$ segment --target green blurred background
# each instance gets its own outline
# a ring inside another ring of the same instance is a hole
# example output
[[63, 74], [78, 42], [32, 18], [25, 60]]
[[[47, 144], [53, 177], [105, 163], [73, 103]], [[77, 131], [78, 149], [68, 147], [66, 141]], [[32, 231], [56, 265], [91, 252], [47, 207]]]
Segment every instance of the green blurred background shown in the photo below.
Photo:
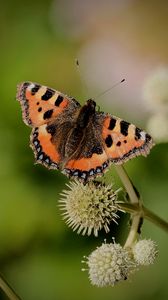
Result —
[[[98, 238], [79, 236], [65, 225], [58, 208], [59, 194], [69, 180], [59, 172], [50, 171], [39, 165], [34, 165], [34, 157], [29, 145], [30, 128], [26, 127], [22, 120], [19, 103], [15, 101], [17, 83], [27, 80], [38, 82], [50, 86], [75, 97], [82, 103], [89, 97], [93, 96], [108, 88], [125, 76], [126, 82], [102, 97], [98, 98], [97, 102], [103, 111], [110, 112], [138, 125], [145, 128], [150, 113], [143, 98], [143, 85], [146, 77], [157, 68], [168, 64], [168, 37], [167, 33], [168, 23], [168, 2], [163, 0], [157, 1], [142, 0], [90, 1], [75, 0], [71, 1], [31, 0], [27, 1], [15, 0], [1, 1], [0, 14], [0, 29], [1, 33], [0, 44], [1, 55], [0, 86], [1, 101], [0, 136], [0, 244], [0, 270], [8, 281], [18, 293], [23, 300], [42, 300], [113, 299], [127, 300], [136, 299], [168, 299], [167, 268], [167, 256], [168, 238], [165, 232], [145, 220], [141, 237], [151, 238], [157, 242], [159, 247], [159, 256], [155, 264], [134, 274], [130, 280], [111, 288], [97, 288], [90, 285], [86, 272], [81, 272], [83, 255], [87, 255], [97, 246], [101, 244], [106, 235], [103, 231]], [[139, 157], [127, 163], [126, 168], [138, 189], [142, 195], [146, 206], [165, 219], [168, 215], [168, 145], [164, 143], [155, 146], [148, 158]], [[111, 225], [111, 232], [106, 239], [111, 242], [111, 237], [115, 236], [117, 242], [124, 242], [125, 232], [128, 220], [121, 217], [121, 224], [117, 226]], [[82, 83], [74, 62], [76, 57], [80, 60], [82, 76], [88, 88], [86, 89]], [[6, 298], [0, 291], [0, 300]], [[121, 185], [116, 177], [116, 187]]]

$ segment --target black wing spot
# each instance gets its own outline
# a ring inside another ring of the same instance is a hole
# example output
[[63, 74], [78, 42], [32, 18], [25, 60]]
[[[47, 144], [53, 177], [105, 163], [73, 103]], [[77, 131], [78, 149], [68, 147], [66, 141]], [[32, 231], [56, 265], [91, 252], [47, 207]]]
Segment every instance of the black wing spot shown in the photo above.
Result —
[[107, 147], [111, 147], [113, 143], [113, 141], [111, 135], [108, 135], [105, 140], [105, 142], [107, 146]]
[[63, 96], [59, 95], [58, 96], [55, 102], [55, 106], [59, 106], [62, 102], [64, 98]]
[[151, 142], [151, 138], [152, 139], [150, 135], [146, 133], [145, 140], [145, 141], [147, 144], [150, 140]]
[[116, 119], [112, 118], [111, 117], [108, 129], [111, 130], [113, 130], [116, 124]]
[[38, 112], [41, 112], [42, 111], [42, 107], [39, 107], [38, 110]]
[[34, 95], [37, 93], [41, 86], [37, 84], [31, 89], [31, 94]]
[[120, 122], [120, 130], [123, 135], [126, 136], [128, 135], [128, 130], [130, 123], [127, 122], [123, 120], [123, 121]]
[[120, 147], [121, 145], [121, 141], [118, 141], [116, 145]]
[[53, 90], [49, 89], [48, 88], [41, 98], [42, 100], [47, 101], [48, 100], [53, 96], [54, 92]]
[[51, 117], [53, 113], [53, 109], [49, 110], [48, 110], [44, 113], [43, 117], [44, 121], [46, 119], [52, 118]]
[[141, 138], [141, 129], [140, 129], [136, 127], [135, 132], [135, 139], [137, 140]]

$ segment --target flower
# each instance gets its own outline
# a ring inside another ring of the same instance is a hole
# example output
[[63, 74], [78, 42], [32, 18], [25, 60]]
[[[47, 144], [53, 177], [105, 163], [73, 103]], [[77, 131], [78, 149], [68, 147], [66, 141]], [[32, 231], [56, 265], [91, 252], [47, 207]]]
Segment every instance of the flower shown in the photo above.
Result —
[[158, 69], [153, 73], [149, 77], [146, 81], [144, 85], [143, 92], [144, 99], [149, 107], [151, 111], [155, 112], [168, 110], [168, 68], [163, 68], [163, 67]]
[[90, 280], [93, 285], [97, 285], [99, 287], [109, 286], [113, 286], [120, 281], [126, 280], [129, 275], [132, 268], [133, 268], [134, 264], [129, 255], [129, 254], [126, 249], [122, 248], [121, 244], [111, 243], [108, 244], [104, 243], [90, 254], [85, 263], [88, 265], [89, 277]]
[[157, 246], [155, 242], [150, 239], [145, 239], [137, 242], [133, 247], [133, 250], [132, 248], [134, 258], [137, 264], [142, 265], [146, 265], [146, 266], [154, 263], [155, 260], [158, 253]]
[[158, 113], [151, 116], [148, 121], [147, 125], [147, 129], [149, 133], [150, 134], [151, 134], [156, 143], [168, 142], [168, 111], [167, 113], [162, 112], [164, 113]]
[[104, 228], [106, 232], [109, 232], [109, 225], [111, 221], [116, 221], [117, 217], [118, 219], [117, 211], [120, 210], [119, 205], [117, 199], [117, 191], [112, 190], [112, 185], [107, 186], [99, 182], [90, 182], [85, 185], [77, 181], [71, 182], [68, 186], [70, 190], [64, 190], [61, 195], [60, 206], [67, 224], [75, 230], [79, 233], [90, 235], [93, 232], [95, 236], [98, 236], [98, 231]]

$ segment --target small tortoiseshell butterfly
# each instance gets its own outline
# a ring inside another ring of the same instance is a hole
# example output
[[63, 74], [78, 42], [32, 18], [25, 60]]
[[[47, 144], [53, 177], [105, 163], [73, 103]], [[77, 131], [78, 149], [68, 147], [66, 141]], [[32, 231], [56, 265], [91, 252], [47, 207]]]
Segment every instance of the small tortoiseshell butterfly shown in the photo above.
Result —
[[23, 119], [26, 124], [33, 128], [31, 135], [30, 142], [35, 155], [36, 161], [51, 169], [60, 169], [69, 177], [77, 178], [86, 182], [90, 179], [102, 174], [111, 162], [115, 164], [121, 164], [134, 157], [140, 155], [146, 156], [149, 152], [153, 145], [152, 139], [149, 134], [138, 128], [134, 125], [107, 113], [96, 111], [96, 105], [95, 101], [91, 99], [87, 100], [84, 106], [81, 106], [76, 100], [50, 88], [42, 85], [30, 82], [22, 82], [18, 87], [17, 99], [20, 101], [22, 109]]

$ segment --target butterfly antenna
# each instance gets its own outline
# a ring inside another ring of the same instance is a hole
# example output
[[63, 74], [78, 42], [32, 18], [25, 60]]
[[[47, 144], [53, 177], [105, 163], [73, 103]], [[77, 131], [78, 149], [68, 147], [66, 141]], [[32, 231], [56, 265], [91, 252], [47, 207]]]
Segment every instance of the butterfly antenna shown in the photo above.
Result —
[[79, 73], [80, 80], [83, 88], [83, 93], [84, 95], [89, 94], [88, 91], [88, 87], [86, 82], [82, 74], [80, 67], [79, 61], [77, 58], [75, 61], [77, 68], [77, 69]]
[[115, 87], [119, 85], [125, 81], [125, 79], [122, 79], [122, 80], [118, 82], [109, 88], [107, 89], [103, 92], [102, 92], [95, 97], [93, 98], [96, 99], [100, 97], [110, 91]]

